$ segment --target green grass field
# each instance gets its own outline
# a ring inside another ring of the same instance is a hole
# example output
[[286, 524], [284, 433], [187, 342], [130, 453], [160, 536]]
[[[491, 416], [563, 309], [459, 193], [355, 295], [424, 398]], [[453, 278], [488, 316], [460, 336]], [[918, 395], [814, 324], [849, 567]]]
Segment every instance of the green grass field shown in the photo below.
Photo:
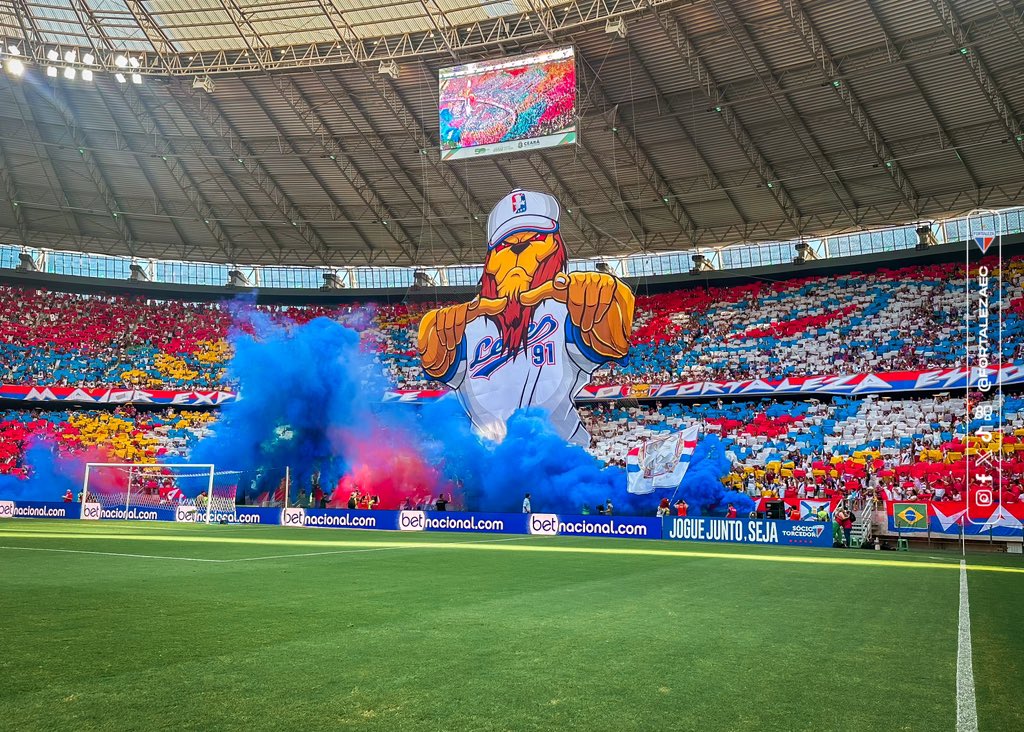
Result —
[[[0, 729], [124, 730], [313, 729], [404, 730], [955, 730], [959, 556], [808, 550], [616, 540], [389, 533], [307, 529], [11, 520], [0, 523]], [[1024, 560], [1006, 555], [967, 557], [979, 729], [1024, 730]]]

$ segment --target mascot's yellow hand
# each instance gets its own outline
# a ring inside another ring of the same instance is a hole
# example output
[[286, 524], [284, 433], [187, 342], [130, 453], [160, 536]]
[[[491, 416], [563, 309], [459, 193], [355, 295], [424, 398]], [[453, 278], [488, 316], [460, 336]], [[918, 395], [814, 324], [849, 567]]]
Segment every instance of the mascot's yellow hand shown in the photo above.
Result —
[[507, 298], [476, 298], [472, 301], [429, 311], [423, 317], [420, 323], [418, 337], [418, 347], [423, 367], [431, 376], [439, 377], [445, 373], [454, 361], [456, 350], [464, 335], [466, 326], [478, 317], [496, 315], [502, 313], [507, 304]]
[[601, 354], [613, 358], [621, 358], [628, 350], [633, 317], [634, 300], [630, 289], [613, 276], [604, 273], [577, 272], [569, 274], [560, 273], [552, 280], [520, 295], [520, 302], [527, 306], [534, 306], [546, 300], [552, 299], [565, 304], [571, 321], [580, 329], [585, 342]]
[[550, 298], [566, 304], [572, 321], [583, 330], [592, 330], [595, 323], [603, 321], [606, 317], [619, 284], [617, 279], [608, 274], [576, 272], [571, 274], [559, 273], [552, 280], [521, 294], [520, 301], [523, 305], [532, 306]]

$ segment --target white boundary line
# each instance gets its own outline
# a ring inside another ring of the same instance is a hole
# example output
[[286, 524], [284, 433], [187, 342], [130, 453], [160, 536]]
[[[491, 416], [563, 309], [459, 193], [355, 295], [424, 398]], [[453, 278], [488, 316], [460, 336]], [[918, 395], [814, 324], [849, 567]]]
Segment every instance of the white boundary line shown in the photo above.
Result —
[[204, 558], [196, 558], [154, 555], [77, 550], [50, 548], [5, 546], [0, 546], [0, 549], [13, 550], [81, 554], [134, 558], [157, 559], [187, 561], [213, 563], [224, 563], [237, 560], [228, 560]]
[[[410, 545], [406, 546], [389, 546], [372, 548], [339, 550], [315, 552], [286, 554], [228, 559], [195, 558], [160, 555], [137, 554], [51, 548], [4, 546], [0, 546], [0, 549], [79, 554], [133, 558], [172, 560], [226, 564], [281, 559], [299, 558], [342, 554], [376, 552], [406, 549], [418, 549], [430, 548], [420, 545]], [[512, 537], [459, 542], [454, 543], [467, 544], [488, 543], [525, 540], [533, 537], [527, 536]]]
[[[288, 558], [297, 558], [341, 554], [373, 552], [407, 549], [430, 549], [419, 544], [413, 544], [406, 546], [391, 546], [372, 548], [327, 551], [250, 557], [231, 560], [219, 560], [227, 562], [247, 562]], [[452, 542], [459, 544], [471, 544], [492, 543], [512, 541], [519, 541], [532, 538], [530, 535], [493, 539], [488, 539], [458, 542]]]
[[956, 693], [957, 718], [956, 727], [957, 732], [978, 732], [978, 723], [973, 668], [969, 601], [966, 562], [961, 559], [959, 577], [959, 600]]

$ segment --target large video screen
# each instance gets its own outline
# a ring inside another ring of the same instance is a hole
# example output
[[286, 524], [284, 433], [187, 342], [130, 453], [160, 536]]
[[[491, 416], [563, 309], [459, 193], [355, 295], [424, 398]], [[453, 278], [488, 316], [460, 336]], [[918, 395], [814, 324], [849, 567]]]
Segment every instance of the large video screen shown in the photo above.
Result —
[[576, 73], [573, 47], [568, 47], [544, 52], [441, 69], [439, 77], [439, 122], [442, 161], [567, 145], [576, 142]]

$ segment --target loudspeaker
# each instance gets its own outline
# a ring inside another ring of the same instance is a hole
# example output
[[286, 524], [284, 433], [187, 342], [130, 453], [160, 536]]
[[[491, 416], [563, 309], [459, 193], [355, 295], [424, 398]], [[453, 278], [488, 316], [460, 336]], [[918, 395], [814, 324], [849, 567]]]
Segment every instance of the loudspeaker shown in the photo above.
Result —
[[765, 501], [765, 506], [767, 518], [772, 519], [785, 519], [785, 504], [783, 500], [779, 499], [773, 499]]

